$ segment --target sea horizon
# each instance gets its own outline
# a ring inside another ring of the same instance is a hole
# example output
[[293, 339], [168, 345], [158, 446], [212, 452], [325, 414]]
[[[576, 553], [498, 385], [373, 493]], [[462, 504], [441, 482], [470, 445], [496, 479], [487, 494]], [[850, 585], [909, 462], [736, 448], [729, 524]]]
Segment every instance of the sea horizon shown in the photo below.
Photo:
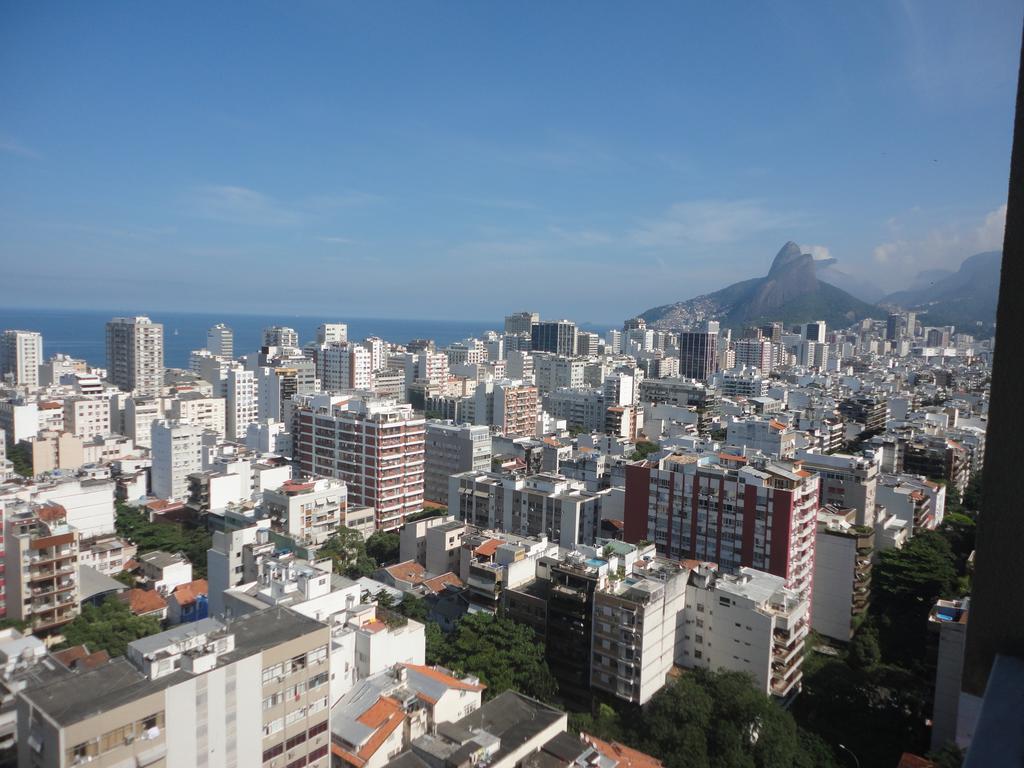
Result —
[[[300, 345], [314, 339], [317, 326], [323, 323], [342, 322], [348, 325], [350, 339], [358, 341], [371, 336], [377, 336], [389, 342], [405, 344], [414, 339], [432, 339], [439, 348], [463, 339], [477, 337], [490, 330], [502, 332], [505, 320], [447, 320], [404, 318], [376, 318], [294, 314], [282, 312], [253, 313], [223, 312], [202, 313], [191, 311], [18, 308], [0, 307], [0, 330], [12, 328], [40, 332], [43, 337], [44, 360], [60, 353], [86, 360], [91, 366], [104, 367], [106, 358], [105, 341], [105, 323], [114, 317], [144, 315], [164, 325], [164, 365], [173, 368], [187, 368], [191, 351], [206, 347], [206, 331], [219, 322], [233, 328], [235, 356], [255, 353], [260, 345], [262, 329], [274, 325], [292, 327], [298, 332]], [[596, 330], [603, 327], [584, 322], [578, 326], [584, 330]]]

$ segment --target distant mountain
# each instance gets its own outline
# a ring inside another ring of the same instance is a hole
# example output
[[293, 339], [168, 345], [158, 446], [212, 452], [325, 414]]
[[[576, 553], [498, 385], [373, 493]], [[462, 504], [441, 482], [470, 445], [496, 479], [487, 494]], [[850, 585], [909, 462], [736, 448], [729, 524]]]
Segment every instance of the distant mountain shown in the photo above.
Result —
[[916, 310], [920, 313], [920, 320], [928, 325], [955, 325], [966, 330], [970, 328], [989, 330], [995, 321], [1002, 256], [1001, 252], [984, 252], [967, 258], [956, 272], [944, 275], [940, 273], [922, 287], [893, 293], [880, 302], [884, 305]]
[[725, 326], [737, 329], [754, 324], [777, 320], [789, 325], [823, 319], [831, 327], [845, 327], [864, 317], [882, 317], [884, 313], [878, 307], [856, 298], [840, 288], [818, 279], [815, 262], [811, 254], [803, 253], [797, 243], [789, 242], [777, 253], [767, 276], [735, 283], [721, 290], [685, 301], [650, 309], [641, 315], [652, 327], [667, 330], [678, 330], [704, 320], [716, 319]]
[[837, 268], [831, 263], [825, 264], [820, 261], [815, 261], [816, 273], [819, 280], [834, 285], [842, 286], [843, 290], [860, 300], [873, 304], [878, 302], [885, 294], [885, 290], [869, 280], [851, 275]]

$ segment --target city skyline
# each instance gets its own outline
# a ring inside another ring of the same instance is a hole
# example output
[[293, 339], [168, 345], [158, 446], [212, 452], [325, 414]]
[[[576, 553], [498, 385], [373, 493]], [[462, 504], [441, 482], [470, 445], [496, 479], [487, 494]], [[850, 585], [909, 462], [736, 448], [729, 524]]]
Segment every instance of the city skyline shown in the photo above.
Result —
[[[390, 9], [307, 6], [284, 18], [268, 7], [250, 7], [242, 24], [226, 9], [180, 14], [165, 8], [7, 8], [0, 96], [10, 108], [0, 124], [0, 259], [7, 267], [7, 306], [104, 307], [110, 287], [152, 310], [200, 311], [214, 299], [225, 312], [247, 312], [272, 284], [275, 311], [298, 314], [437, 318], [496, 317], [527, 305], [547, 316], [606, 322], [764, 274], [779, 245], [791, 239], [859, 279], [886, 277], [886, 287], [902, 287], [923, 269], [954, 268], [966, 257], [1001, 245], [1020, 9], [1008, 1], [974, 8], [907, 3], [835, 16], [813, 9], [703, 9], [654, 6], [641, 15], [611, 6], [562, 9], [394, 6]], [[287, 264], [292, 280], [267, 279]]]

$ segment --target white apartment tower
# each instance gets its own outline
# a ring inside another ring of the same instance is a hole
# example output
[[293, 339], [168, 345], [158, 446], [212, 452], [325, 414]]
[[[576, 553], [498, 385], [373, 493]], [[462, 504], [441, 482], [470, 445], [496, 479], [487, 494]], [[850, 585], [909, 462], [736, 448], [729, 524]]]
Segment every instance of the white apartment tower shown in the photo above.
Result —
[[163, 385], [164, 367], [163, 328], [162, 324], [152, 322], [147, 316], [115, 318], [106, 324], [107, 379], [120, 389], [142, 395], [159, 396]]
[[263, 347], [288, 347], [297, 348], [299, 345], [299, 340], [298, 333], [293, 329], [289, 327], [279, 326], [271, 326], [263, 330]]
[[161, 499], [182, 500], [188, 496], [188, 475], [203, 470], [202, 449], [203, 428], [199, 426], [169, 421], [158, 421], [153, 423], [151, 436], [152, 448], [152, 467], [151, 471], [153, 495]]
[[233, 332], [231, 328], [221, 323], [209, 328], [207, 336], [207, 348], [212, 354], [223, 358], [230, 359], [234, 358]]
[[318, 345], [346, 342], [348, 339], [348, 328], [346, 323], [326, 323], [318, 326], [316, 334], [316, 340]]
[[10, 375], [15, 385], [33, 388], [39, 386], [39, 367], [43, 362], [43, 345], [41, 333], [22, 330], [5, 330], [0, 341], [0, 379]]

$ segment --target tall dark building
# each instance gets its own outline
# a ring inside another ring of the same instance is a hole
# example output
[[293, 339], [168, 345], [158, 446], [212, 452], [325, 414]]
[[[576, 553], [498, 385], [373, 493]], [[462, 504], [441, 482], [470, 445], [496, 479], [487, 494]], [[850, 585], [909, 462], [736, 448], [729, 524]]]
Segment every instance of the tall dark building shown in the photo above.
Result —
[[560, 693], [565, 699], [580, 702], [589, 701], [592, 632], [594, 596], [599, 582], [599, 570], [581, 562], [562, 562], [552, 566], [547, 608], [546, 657], [549, 666], [558, 683]]
[[719, 323], [710, 320], [703, 331], [694, 331], [682, 332], [679, 336], [680, 376], [705, 381], [717, 370]]
[[887, 320], [886, 335], [886, 340], [897, 340], [900, 336], [902, 323], [902, 319], [899, 313], [890, 313]]
[[568, 320], [559, 320], [555, 321], [542, 321], [532, 325], [531, 338], [531, 347], [533, 351], [551, 352], [560, 355], [571, 356], [576, 354], [576, 339], [577, 331], [575, 323]]

